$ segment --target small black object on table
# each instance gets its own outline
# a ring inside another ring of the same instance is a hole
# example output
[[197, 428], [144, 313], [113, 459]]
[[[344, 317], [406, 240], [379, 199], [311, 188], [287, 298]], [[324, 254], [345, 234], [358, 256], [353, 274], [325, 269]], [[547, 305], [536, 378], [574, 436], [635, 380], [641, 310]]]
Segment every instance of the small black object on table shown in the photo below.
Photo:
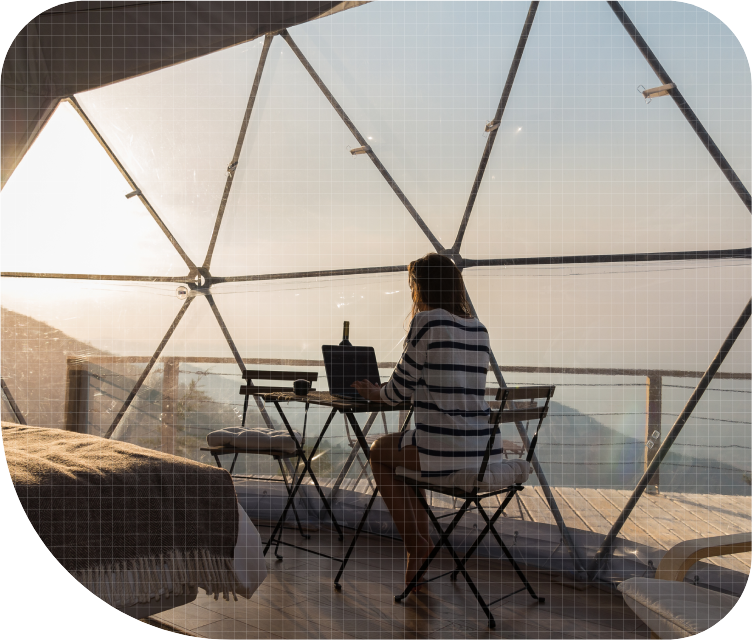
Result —
[[[395, 405], [351, 401], [322, 391], [312, 391], [303, 397], [289, 391], [278, 392], [253, 394], [264, 399], [265, 402], [274, 404], [284, 424], [297, 446], [300, 457], [303, 462], [303, 469], [292, 488], [283, 511], [264, 549], [264, 556], [272, 544], [290, 546], [339, 562], [341, 565], [333, 584], [337, 589], [341, 589], [339, 581], [378, 494], [379, 490], [375, 489], [361, 518], [351, 543], [344, 558], [337, 558], [286, 542], [281, 540], [285, 519], [306, 474], [309, 475], [341, 540], [345, 540], [342, 531], [311, 467], [311, 463], [328, 428], [337, 413], [342, 413], [350, 424], [366, 459], [370, 461], [371, 451], [364, 433], [355, 417], [355, 413], [371, 413], [385, 411], [409, 411], [400, 428], [400, 432], [404, 431], [410, 423], [413, 407], [408, 402]], [[331, 411], [313, 447], [309, 456], [305, 455], [280, 404], [284, 402], [299, 402], [329, 407]], [[341, 525], [348, 529], [354, 528]]]

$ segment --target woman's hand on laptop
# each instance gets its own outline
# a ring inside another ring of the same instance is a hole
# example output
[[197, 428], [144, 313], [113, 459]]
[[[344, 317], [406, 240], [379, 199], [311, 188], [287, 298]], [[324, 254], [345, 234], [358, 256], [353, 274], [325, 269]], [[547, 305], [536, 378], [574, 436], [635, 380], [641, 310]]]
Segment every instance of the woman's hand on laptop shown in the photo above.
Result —
[[376, 385], [367, 380], [362, 380], [360, 381], [356, 381], [350, 386], [357, 390], [363, 397], [370, 401], [377, 402], [381, 402], [380, 389], [385, 383], [380, 385]]

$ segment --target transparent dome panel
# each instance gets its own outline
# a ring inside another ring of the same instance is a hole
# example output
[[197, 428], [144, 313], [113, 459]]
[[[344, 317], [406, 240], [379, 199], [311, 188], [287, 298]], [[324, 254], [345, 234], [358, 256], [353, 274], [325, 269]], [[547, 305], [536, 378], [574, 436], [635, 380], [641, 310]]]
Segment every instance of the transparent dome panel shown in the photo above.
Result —
[[2, 375], [30, 426], [64, 428], [71, 417], [66, 414], [66, 394], [72, 371], [80, 371], [81, 407], [76, 423], [89, 433], [102, 436], [108, 429], [179, 309], [180, 305], [174, 294], [174, 286], [155, 283], [124, 284], [100, 281], [87, 281], [3, 278], [2, 334]]
[[[462, 246], [463, 256], [473, 258], [553, 256], [719, 249], [749, 246], [752, 224], [748, 211], [670, 97], [656, 98], [648, 105], [635, 87], [657, 82], [653, 73], [606, 3], [545, 3], [540, 6]], [[714, 112], [732, 121], [724, 126], [742, 139], [749, 139], [749, 74], [738, 78], [743, 87], [725, 101], [735, 108]], [[749, 183], [745, 160], [736, 171]], [[738, 48], [738, 43], [728, 35], [725, 46]]]
[[410, 294], [406, 273], [378, 274], [332, 278], [303, 278], [280, 281], [226, 284], [215, 287], [215, 300], [243, 358], [264, 358], [272, 360], [322, 360], [322, 345], [339, 343], [342, 339], [343, 321], [350, 321], [350, 341], [355, 345], [374, 346], [377, 361], [395, 363], [399, 359], [409, 322], [407, 316], [410, 310]]
[[373, 3], [320, 20], [300, 25], [290, 30], [299, 47], [434, 234], [446, 248], [453, 245], [486, 141], [485, 124], [493, 119], [529, 6], [525, 3], [431, 2]]
[[2, 191], [3, 214], [1, 222], [2, 271], [7, 272], [177, 276], [187, 273], [187, 268], [138, 198], [125, 198], [132, 189], [102, 147], [70, 104], [64, 101], [59, 106]]
[[182, 247], [196, 264], [202, 264], [208, 247], [227, 177], [227, 168], [232, 159], [260, 56], [263, 38], [155, 72], [77, 95], [82, 107]]
[[220, 230], [212, 264], [213, 275], [230, 276], [405, 264], [431, 250], [430, 243], [366, 155], [352, 156], [347, 149], [357, 147], [357, 142], [285, 42], [276, 37], [271, 47], [245, 143]]
[[[608, 368], [613, 369], [651, 369], [705, 371], [750, 298], [751, 286], [749, 260], [741, 260], [670, 262], [640, 266], [618, 264], [586, 265], [570, 267], [502, 267], [467, 269], [463, 276], [480, 320], [486, 324], [499, 362], [515, 366]], [[750, 353], [736, 347], [728, 355], [724, 364], [731, 371], [750, 371]]]

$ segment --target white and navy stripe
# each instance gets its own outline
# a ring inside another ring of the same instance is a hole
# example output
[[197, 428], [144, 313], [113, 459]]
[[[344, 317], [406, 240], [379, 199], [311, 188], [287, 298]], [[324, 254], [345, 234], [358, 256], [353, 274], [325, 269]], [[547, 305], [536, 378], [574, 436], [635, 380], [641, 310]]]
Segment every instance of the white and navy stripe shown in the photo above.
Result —
[[[448, 475], [460, 469], [479, 470], [491, 431], [488, 419], [491, 411], [484, 399], [487, 370], [490, 356], [489, 337], [486, 328], [476, 319], [467, 319], [455, 316], [441, 308], [415, 314], [409, 329], [402, 356], [389, 381], [381, 390], [381, 399], [392, 405], [409, 400], [413, 403], [416, 429], [406, 432], [401, 444], [418, 446], [422, 476], [427, 477]], [[491, 462], [501, 462], [502, 444], [500, 436], [495, 442]]]

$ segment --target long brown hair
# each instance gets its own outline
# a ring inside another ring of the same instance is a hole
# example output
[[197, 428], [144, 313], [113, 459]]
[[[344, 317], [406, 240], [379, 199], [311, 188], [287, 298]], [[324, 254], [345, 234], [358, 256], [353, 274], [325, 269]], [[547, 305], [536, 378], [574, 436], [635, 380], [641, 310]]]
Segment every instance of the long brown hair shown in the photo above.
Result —
[[467, 318], [474, 317], [466, 297], [465, 287], [461, 272], [450, 258], [434, 253], [429, 253], [421, 258], [410, 263], [408, 271], [413, 303], [409, 318], [412, 319], [419, 311], [419, 302], [430, 308], [441, 308], [454, 315]]

